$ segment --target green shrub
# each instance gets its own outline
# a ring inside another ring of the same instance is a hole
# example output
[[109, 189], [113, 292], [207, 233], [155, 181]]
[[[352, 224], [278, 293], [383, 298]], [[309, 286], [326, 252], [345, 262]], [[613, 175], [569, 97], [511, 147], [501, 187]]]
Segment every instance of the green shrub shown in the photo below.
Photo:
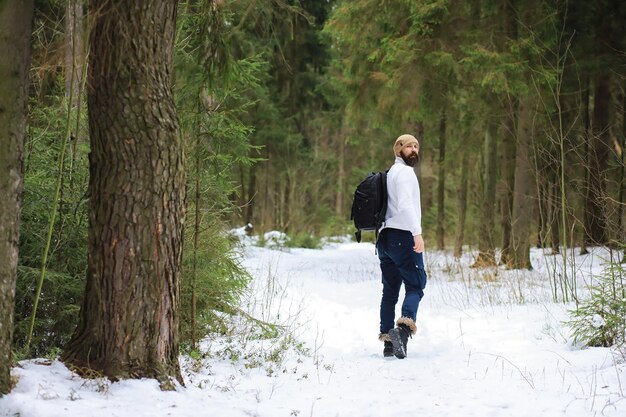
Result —
[[[231, 315], [236, 313], [240, 297], [247, 286], [250, 276], [240, 264], [232, 242], [226, 234], [221, 232], [220, 224], [213, 223], [204, 230], [195, 252], [191, 243], [187, 240], [183, 263], [182, 290], [180, 329], [180, 339], [183, 344], [183, 348], [193, 348], [193, 343], [205, 337], [212, 332], [223, 333], [227, 325], [224, 321], [224, 313]], [[192, 301], [194, 297], [196, 306], [195, 317], [195, 330], [192, 327]], [[190, 227], [187, 236], [191, 237], [193, 233]], [[195, 338], [191, 333], [195, 331]]]
[[286, 243], [286, 247], [297, 248], [317, 249], [321, 248], [321, 243], [320, 238], [310, 233], [297, 233], [296, 235], [290, 236]]
[[85, 286], [84, 276], [74, 276], [69, 274], [52, 271], [47, 271], [43, 284], [34, 325], [32, 341], [28, 352], [19, 350], [25, 345], [30, 325], [34, 297], [41, 270], [20, 266], [18, 270], [18, 277], [16, 287], [14, 344], [18, 349], [17, 353], [18, 359], [23, 359], [33, 357], [53, 356], [68, 341], [78, 322], [78, 316]]
[[[66, 146], [64, 167], [59, 173], [59, 159], [66, 127], [67, 104], [63, 97], [49, 97], [46, 103], [31, 100], [29, 134], [25, 147], [24, 174], [24, 186], [21, 211], [19, 262], [16, 285], [14, 344], [18, 358], [45, 356], [53, 356], [70, 337], [76, 326], [84, 289], [87, 264], [87, 207], [88, 157], [89, 147], [86, 135], [85, 107], [78, 128], [78, 133], [72, 130], [74, 139]], [[53, 228], [44, 279], [35, 319], [31, 344], [27, 352], [24, 348], [28, 337], [32, 313], [52, 211], [56, 203], [57, 211]], [[60, 175], [61, 183], [58, 203], [54, 201], [55, 188]]]
[[583, 343], [589, 346], [624, 346], [626, 342], [626, 276], [624, 267], [615, 261], [609, 265], [602, 275], [596, 277], [598, 283], [590, 288], [590, 297], [580, 304], [576, 310], [571, 311], [572, 318], [568, 323], [573, 330], [573, 338], [575, 343]]

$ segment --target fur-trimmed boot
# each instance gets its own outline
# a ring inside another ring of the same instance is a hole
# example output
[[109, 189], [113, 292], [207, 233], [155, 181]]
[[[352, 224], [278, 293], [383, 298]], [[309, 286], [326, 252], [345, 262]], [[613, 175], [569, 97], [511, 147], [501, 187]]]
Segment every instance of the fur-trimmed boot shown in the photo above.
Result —
[[399, 359], [405, 358], [407, 354], [407, 346], [408, 340], [412, 335], [416, 333], [416, 324], [411, 318], [405, 317], [400, 317], [396, 323], [396, 328], [390, 330], [388, 334], [393, 346], [393, 354]]
[[393, 349], [393, 345], [390, 338], [388, 334], [379, 333], [379, 340], [383, 342], [384, 342], [384, 346], [383, 355], [385, 357], [390, 357], [394, 356]]

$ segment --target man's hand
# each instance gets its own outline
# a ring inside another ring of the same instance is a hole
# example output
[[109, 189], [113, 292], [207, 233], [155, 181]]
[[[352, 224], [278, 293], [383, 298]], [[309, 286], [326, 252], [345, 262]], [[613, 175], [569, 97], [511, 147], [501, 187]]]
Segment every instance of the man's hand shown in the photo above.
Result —
[[416, 253], [420, 253], [424, 252], [424, 242], [421, 234], [419, 235], [415, 235], [414, 238], [414, 246], [413, 248]]

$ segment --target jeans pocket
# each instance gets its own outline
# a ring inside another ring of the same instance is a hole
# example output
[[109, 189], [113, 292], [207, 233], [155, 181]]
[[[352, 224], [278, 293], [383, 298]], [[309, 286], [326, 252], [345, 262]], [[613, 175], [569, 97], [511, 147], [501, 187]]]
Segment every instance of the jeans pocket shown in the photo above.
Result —
[[410, 253], [405, 251], [412, 251], [413, 245], [413, 240], [412, 236], [410, 232], [392, 229], [393, 230], [389, 230], [387, 237], [388, 246], [389, 250], [395, 254]]
[[425, 288], [427, 281], [427, 274], [424, 268], [417, 267], [417, 273], [421, 289], [423, 290]]

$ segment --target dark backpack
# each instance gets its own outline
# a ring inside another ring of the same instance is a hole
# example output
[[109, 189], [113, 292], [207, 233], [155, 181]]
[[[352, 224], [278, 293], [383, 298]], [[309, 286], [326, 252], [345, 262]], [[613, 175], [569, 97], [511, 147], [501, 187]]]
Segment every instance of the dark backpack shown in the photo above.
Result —
[[377, 234], [385, 219], [387, 208], [387, 172], [372, 172], [358, 185], [355, 191], [351, 212], [351, 220], [353, 220], [356, 230], [355, 235], [357, 242], [361, 242], [361, 231], [375, 231]]

